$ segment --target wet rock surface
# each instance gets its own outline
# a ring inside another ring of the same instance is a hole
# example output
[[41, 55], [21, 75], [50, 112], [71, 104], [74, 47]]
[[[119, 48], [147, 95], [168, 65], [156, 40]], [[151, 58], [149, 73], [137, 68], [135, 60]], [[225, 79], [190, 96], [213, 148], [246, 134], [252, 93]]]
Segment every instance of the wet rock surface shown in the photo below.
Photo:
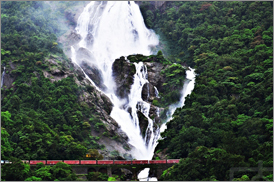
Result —
[[89, 64], [85, 62], [82, 62], [80, 65], [84, 71], [89, 77], [96, 85], [97, 86], [104, 91], [105, 89], [106, 91], [106, 87], [103, 83], [103, 80], [101, 71], [94, 65]]
[[[13, 83], [15, 80], [17, 76], [16, 74], [12, 74], [11, 71], [16, 69], [17, 67], [17, 65], [15, 63], [11, 62], [9, 62], [9, 63], [6, 67], [5, 73], [3, 79], [3, 89], [6, 90], [4, 89], [9, 89], [13, 87], [14, 87], [13, 84]], [[2, 76], [2, 72], [3, 74], [4, 67], [1, 66], [1, 78]]]
[[126, 98], [127, 100], [127, 97], [130, 92], [131, 85], [133, 84], [134, 80], [134, 75], [136, 72], [135, 65], [125, 60], [125, 57], [122, 56], [121, 58], [115, 60], [112, 66], [113, 71], [113, 75], [116, 85], [116, 94], [121, 98]]
[[143, 115], [144, 114], [139, 111], [137, 111], [137, 114], [139, 119], [139, 123], [141, 134], [143, 137], [144, 139], [146, 131], [148, 124], [148, 119]]
[[88, 33], [87, 37], [85, 39], [87, 42], [88, 46], [91, 46], [93, 44], [94, 40], [94, 38], [92, 34], [90, 33]]
[[77, 33], [74, 29], [73, 31], [71, 31], [67, 38], [68, 40], [67, 44], [69, 45], [73, 45], [78, 43], [83, 38], [78, 34]]
[[147, 83], [143, 86], [142, 93], [142, 98], [144, 101], [153, 102], [153, 100], [157, 98], [155, 86], [154, 87], [151, 83]]
[[163, 90], [163, 83], [165, 83], [165, 78], [161, 73], [161, 71], [167, 67], [169, 66], [164, 66], [163, 64], [155, 62], [145, 62], [143, 63], [147, 66], [148, 74], [148, 81], [152, 84], [150, 85], [156, 86], [159, 92], [162, 92]]

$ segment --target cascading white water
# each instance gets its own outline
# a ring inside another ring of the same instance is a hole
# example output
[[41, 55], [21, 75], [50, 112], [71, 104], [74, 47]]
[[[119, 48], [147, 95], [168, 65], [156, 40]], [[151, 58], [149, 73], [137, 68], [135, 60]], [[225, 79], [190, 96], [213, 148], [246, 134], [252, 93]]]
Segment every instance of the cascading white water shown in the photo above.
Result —
[[[114, 60], [120, 57], [138, 53], [146, 55], [151, 55], [150, 46], [155, 46], [159, 43], [158, 38], [154, 32], [146, 28], [138, 6], [133, 2], [114, 2], [110, 1], [106, 2], [96, 2], [96, 1], [88, 4], [79, 18], [77, 24], [76, 31], [81, 35], [82, 39], [79, 44], [79, 47], [83, 47], [88, 49], [94, 58], [90, 63], [94, 64], [102, 71], [103, 81], [108, 89], [104, 92], [113, 93], [115, 86], [112, 76], [112, 64]], [[93, 42], [87, 41], [88, 36]]]
[[90, 81], [92, 85], [96, 87], [97, 90], [101, 91], [96, 85], [87, 75], [84, 71], [79, 65], [76, 60], [76, 55], [75, 57], [76, 53], [75, 55], [75, 50], [73, 46], [71, 46], [71, 50], [72, 56], [71, 58], [72, 62], [76, 64], [81, 70], [84, 74], [86, 78]]
[[157, 87], [154, 86], [155, 91], [155, 95], [158, 99], [159, 97], [160, 99], [159, 94]]
[[[188, 69], [191, 69], [186, 71], [186, 76], [187, 80], [184, 81], [184, 83], [183, 88], [181, 92], [181, 96], [180, 101], [174, 104], [170, 105], [166, 122], [163, 124], [162, 125], [158, 131], [160, 133], [165, 131], [164, 130], [168, 127], [166, 125], [172, 118], [172, 116], [177, 108], [182, 107], [184, 106], [185, 98], [191, 93], [194, 88], [195, 84], [195, 70], [191, 68]], [[140, 172], [140, 173], [138, 176], [139, 179], [143, 179], [139, 181], [147, 181], [147, 179], [149, 179], [149, 181], [157, 181], [157, 179], [156, 178], [147, 178], [149, 173], [149, 168], [147, 168]], [[159, 134], [158, 134], [156, 138], [157, 141], [160, 138]], [[158, 143], [159, 142], [156, 142], [153, 152]], [[155, 93], [156, 91], [156, 86], [155, 88]], [[158, 110], [157, 113], [159, 112]]]
[[5, 67], [4, 66], [4, 70], [2, 74], [1, 83], [1, 88], [2, 88], [4, 80], [5, 71]]
[[[85, 61], [91, 65], [95, 65], [102, 74], [102, 80], [106, 88], [104, 92], [111, 100], [114, 106], [110, 116], [117, 121], [121, 128], [129, 137], [129, 143], [136, 148], [131, 152], [136, 159], [151, 159], [156, 142], [152, 127], [154, 122], [148, 117], [150, 106], [150, 104], [142, 100], [141, 95], [143, 85], [148, 82], [147, 77], [147, 71], [145, 66], [141, 63], [135, 64], [136, 69], [136, 73], [134, 76], [134, 82], [132, 86], [128, 97], [129, 102], [122, 100], [115, 95], [115, 89], [116, 85], [112, 76], [112, 65], [114, 60], [122, 56], [127, 56], [133, 54], [151, 55], [151, 46], [155, 46], [159, 43], [158, 38], [152, 30], [147, 29], [138, 6], [133, 2], [114, 2], [110, 1], [106, 2], [97, 2], [95, 1], [90, 3], [84, 8], [83, 12], [79, 17], [77, 24], [76, 31], [82, 38], [79, 43], [71, 47], [72, 59], [79, 67], [82, 61], [76, 58], [77, 51], [81, 48], [89, 52], [91, 59]], [[139, 125], [139, 120], [137, 116], [138, 109], [140, 111], [148, 118], [149, 124], [147, 131], [151, 133], [150, 137], [142, 138]], [[128, 112], [128, 108], [131, 108], [131, 113]], [[85, 74], [87, 78], [89, 77]]]
[[[80, 67], [89, 81], [99, 90], [107, 95], [111, 100], [114, 106], [110, 116], [115, 119], [123, 131], [128, 135], [130, 144], [135, 147], [132, 151], [132, 155], [137, 159], [151, 159], [159, 137], [160, 131], [159, 127], [153, 132], [153, 121], [149, 116], [150, 104], [142, 100], [141, 96], [143, 84], [148, 83], [147, 76], [147, 68], [142, 62], [138, 63], [134, 63], [136, 70], [134, 77], [134, 82], [130, 90], [128, 97], [128, 102], [119, 98], [115, 94], [115, 89], [116, 85], [112, 76], [112, 65], [114, 60], [122, 56], [126, 56], [136, 54], [151, 55], [151, 47], [158, 45], [158, 38], [154, 32], [145, 27], [144, 21], [138, 6], [133, 2], [114, 2], [110, 1], [106, 2], [102, 2], [92, 1], [84, 9], [77, 22], [76, 32], [81, 35], [81, 41], [77, 44], [71, 46], [72, 60], [76, 65]], [[76, 54], [81, 49], [87, 51], [90, 56], [90, 60], [85, 60], [88, 64], [94, 66], [101, 71], [103, 84], [107, 87], [102, 91], [95, 84], [86, 74], [80, 66], [82, 60], [77, 58]], [[185, 90], [188, 92], [189, 88], [192, 82], [194, 88], [194, 78], [190, 78], [191, 73], [194, 75], [194, 69], [187, 73], [187, 78], [192, 80], [184, 85], [182, 98], [178, 104], [170, 107], [172, 115], [177, 107], [182, 107], [186, 95]], [[148, 125], [144, 139], [140, 133], [139, 120], [137, 116], [137, 111], [141, 111], [148, 120]], [[139, 173], [138, 178], [148, 177], [149, 168]], [[158, 97], [158, 89], [154, 87], [156, 96]], [[159, 115], [159, 108], [156, 113]], [[165, 124], [161, 129], [165, 128]], [[131, 112], [128, 111], [130, 107]]]
[[180, 101], [176, 103], [169, 106], [169, 110], [168, 115], [167, 122], [162, 125], [160, 129], [160, 132], [163, 132], [166, 128], [166, 123], [172, 119], [172, 115], [173, 115], [176, 109], [176, 108], [183, 107], [184, 105], [185, 99], [187, 95], [191, 94], [191, 93], [194, 88], [195, 84], [195, 70], [191, 68], [188, 69], [191, 69], [186, 71], [186, 76], [187, 80], [184, 83], [184, 84], [183, 88], [181, 92], [181, 96]]

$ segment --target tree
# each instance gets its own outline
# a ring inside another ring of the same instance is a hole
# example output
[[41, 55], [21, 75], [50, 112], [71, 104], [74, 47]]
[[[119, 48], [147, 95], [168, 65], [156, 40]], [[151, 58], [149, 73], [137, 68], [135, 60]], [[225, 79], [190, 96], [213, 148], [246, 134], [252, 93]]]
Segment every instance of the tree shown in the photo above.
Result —
[[52, 179], [57, 179], [61, 181], [72, 181], [77, 179], [77, 177], [75, 173], [69, 165], [65, 163], [61, 162], [58, 163], [52, 167], [50, 171], [52, 175]]
[[98, 152], [98, 150], [94, 149], [89, 149], [88, 152], [91, 156], [91, 159], [102, 160], [103, 159], [103, 155]]
[[10, 160], [11, 164], [6, 164], [1, 167], [1, 179], [7, 181], [23, 181], [27, 178], [30, 177], [30, 166], [29, 164], [25, 164], [19, 159], [11, 157]]
[[30, 176], [32, 177], [28, 177], [28, 178], [24, 180], [27, 181], [42, 181], [42, 178], [41, 178], [34, 176]]
[[12, 146], [13, 142], [10, 142], [9, 140], [9, 136], [10, 136], [8, 132], [5, 130], [6, 129], [1, 127], [1, 159], [3, 160], [7, 160], [11, 155], [11, 154], [14, 150]]
[[35, 171], [35, 176], [37, 176], [37, 177], [42, 179], [40, 180], [46, 181], [50, 181], [55, 179], [53, 177], [52, 179], [51, 168], [53, 167], [49, 166], [46, 166], [42, 163], [38, 163], [36, 167], [37, 169]]
[[210, 149], [203, 146], [199, 146], [194, 151], [189, 154], [188, 158], [180, 160], [179, 164], [177, 164], [165, 171], [161, 177], [160, 180], [168, 181], [172, 180], [173, 181], [178, 181], [209, 180], [213, 179], [222, 180], [229, 180], [229, 169], [232, 167], [241, 166], [245, 166], [244, 157], [239, 155], [234, 155], [226, 152], [225, 150], [217, 148], [212, 148]]
[[87, 176], [88, 181], [107, 181], [108, 179], [108, 175], [103, 173], [97, 172], [89, 172]]

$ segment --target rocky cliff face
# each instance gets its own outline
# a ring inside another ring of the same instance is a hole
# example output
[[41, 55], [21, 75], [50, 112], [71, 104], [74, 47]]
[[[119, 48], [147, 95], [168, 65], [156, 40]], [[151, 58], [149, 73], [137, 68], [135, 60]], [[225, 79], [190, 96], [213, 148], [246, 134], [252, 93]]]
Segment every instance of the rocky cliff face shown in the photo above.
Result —
[[[52, 64], [54, 61], [49, 59], [47, 62], [52, 63], [50, 71], [45, 71], [44, 75], [54, 81], [67, 77], [70, 74], [75, 74], [75, 82], [86, 89], [79, 97], [80, 102], [87, 105], [95, 111], [96, 117], [100, 118], [101, 122], [104, 123], [106, 130], [108, 136], [102, 136], [103, 130], [98, 131], [94, 130], [90, 130], [93, 136], [100, 136], [99, 143], [106, 146], [106, 150], [101, 151], [105, 158], [111, 158], [110, 151], [116, 150], [120, 153], [120, 157], [130, 158], [130, 156], [127, 152], [132, 147], [127, 144], [127, 137], [124, 132], [121, 131], [116, 121], [111, 118], [110, 114], [113, 106], [108, 97], [96, 89], [85, 77], [85, 76], [79, 67], [70, 62], [68, 68], [73, 68], [74, 72], [65, 71], [56, 65]], [[149, 116], [154, 122], [153, 127], [155, 132], [163, 120], [161, 116], [165, 115], [165, 109], [157, 106], [157, 104], [160, 99], [160, 94], [166, 93], [163, 84], [168, 79], [160, 72], [170, 66], [162, 63], [160, 59], [164, 59], [163, 57], [151, 56], [133, 55], [126, 58], [122, 57], [115, 60], [112, 66], [114, 79], [116, 84], [116, 94], [122, 99], [127, 99], [132, 85], [134, 81], [134, 75], [136, 72], [134, 62], [138, 62], [142, 61], [147, 69], [147, 78], [149, 82], [143, 86], [142, 97], [144, 101], [150, 104]], [[86, 73], [102, 91], [106, 88], [102, 81], [102, 75], [99, 69], [95, 65], [89, 64], [93, 58], [93, 55], [87, 49], [75, 47], [76, 53], [76, 59], [80, 61], [80, 65]], [[68, 32], [57, 39], [62, 43], [65, 54], [69, 57], [71, 57], [71, 52], [70, 47], [80, 41], [82, 37], [74, 31], [72, 27]], [[148, 124], [148, 120], [142, 113], [140, 108], [137, 114], [138, 114], [140, 125], [141, 133], [144, 137]], [[67, 12], [65, 16], [71, 23], [76, 25], [77, 19], [79, 15], [78, 11], [74, 12]], [[154, 7], [155, 9], [165, 7], [165, 1], [160, 2], [150, 2]], [[86, 38], [92, 47], [93, 39], [91, 35]], [[137, 109], [140, 105], [136, 105]], [[129, 108], [129, 113], [131, 112]]]
[[116, 91], [115, 91], [118, 96], [124, 99], [128, 99], [127, 97], [130, 92], [130, 86], [133, 84], [134, 80], [134, 74], [136, 73], [135, 66], [136, 65], [134, 65], [128, 61], [125, 60], [125, 57], [122, 56], [121, 58], [115, 60], [112, 66], [113, 72], [113, 76], [115, 80], [116, 84]]
[[[121, 130], [117, 123], [114, 119], [110, 117], [113, 105], [108, 97], [104, 94], [99, 91], [86, 79], [84, 74], [80, 68], [69, 60], [65, 60], [64, 58], [54, 55], [50, 55], [41, 63], [47, 66], [47, 69], [42, 70], [43, 76], [47, 78], [52, 82], [55, 82], [72, 75], [77, 85], [82, 88], [79, 95], [79, 102], [83, 105], [87, 105], [94, 114], [93, 116], [97, 119], [96, 123], [100, 121], [105, 127], [97, 129], [92, 127], [90, 132], [94, 136], [100, 137], [98, 144], [105, 146], [105, 149], [100, 151], [103, 155], [105, 159], [114, 159], [123, 158], [130, 159], [132, 158], [129, 152], [131, 146], [127, 143], [128, 139], [127, 135]], [[20, 65], [20, 63], [10, 62], [9, 61], [9, 65], [6, 65], [6, 71], [3, 86], [4, 90], [12, 88], [15, 90], [17, 89], [13, 83], [17, 77], [16, 70]], [[92, 77], [92, 75], [98, 76], [97, 70], [84, 62], [83, 61], [82, 66], [87, 74], [94, 80], [98, 80], [100, 84], [100, 77]], [[111, 151], [118, 151], [119, 155], [115, 156], [111, 155]], [[33, 72], [39, 79], [42, 75], [37, 72]], [[6, 97], [5, 96], [3, 91], [2, 97]], [[94, 124], [88, 121], [90, 125]], [[26, 84], [31, 85], [31, 82]]]
[[[80, 94], [79, 100], [82, 104], [86, 104], [96, 113], [95, 116], [97, 118], [104, 124], [105, 128], [97, 130], [92, 129], [90, 133], [94, 136], [100, 136], [98, 143], [105, 146], [105, 150], [99, 150], [104, 157], [104, 159], [110, 159], [110, 158], [114, 159], [112, 155], [111, 156], [111, 151], [118, 151], [119, 155], [115, 158], [125, 158], [130, 159], [131, 157], [128, 151], [130, 150], [131, 146], [127, 143], [128, 139], [127, 135], [121, 130], [118, 124], [114, 119], [109, 116], [112, 110], [113, 105], [108, 97], [103, 93], [99, 91], [90, 83], [88, 79], [86, 79], [83, 73], [76, 64], [70, 63], [75, 69], [76, 73], [74, 78], [76, 83], [80, 86], [87, 88], [84, 92]], [[96, 73], [96, 68], [90, 66], [83, 62], [81, 66], [86, 73], [93, 79], [93, 75], [99, 76]], [[101, 80], [100, 77], [94, 77], [93, 81], [97, 79], [100, 83]], [[104, 136], [103, 133], [107, 133]]]
[[[10, 61], [8, 65], [6, 65], [6, 68], [5, 73], [3, 79], [3, 89], [6, 90], [4, 89], [9, 89], [13, 87], [14, 87], [13, 83], [15, 80], [17, 76], [17, 75], [11, 73], [11, 71], [16, 69], [17, 67], [18, 66], [14, 63]], [[2, 79], [2, 74], [4, 69], [3, 65], [1, 65], [1, 77]]]
[[[134, 75], [136, 72], [134, 62], [138, 62], [142, 61], [147, 69], [147, 78], [149, 82], [144, 85], [142, 89], [142, 99], [146, 102], [150, 104], [149, 117], [154, 121], [153, 125], [154, 131], [160, 126], [165, 118], [165, 113], [167, 109], [154, 105], [154, 104], [159, 102], [160, 98], [160, 93], [164, 95], [167, 89], [163, 85], [167, 79], [165, 74], [161, 73], [164, 70], [170, 67], [172, 65], [163, 64], [164, 60], [163, 56], [145, 56], [136, 54], [138, 55], [129, 55], [126, 60], [123, 56], [122, 58], [116, 59], [112, 66], [113, 70], [113, 76], [117, 85], [116, 92], [121, 98], [127, 99], [127, 96], [130, 92], [131, 87], [134, 81]], [[142, 136], [144, 137], [148, 124], [148, 119], [141, 113], [142, 103], [137, 104], [139, 123]], [[129, 109], [129, 114], [132, 111]]]
[[169, 66], [164, 66], [163, 64], [156, 62], [145, 62], [143, 63], [147, 66], [148, 74], [148, 79], [149, 83], [147, 87], [146, 85], [147, 88], [144, 88], [142, 93], [145, 97], [146, 93], [149, 93], [149, 97], [147, 98], [151, 103], [157, 96], [157, 92], [163, 92], [163, 83], [165, 83], [165, 79], [164, 75], [160, 74], [162, 73], [160, 72]]

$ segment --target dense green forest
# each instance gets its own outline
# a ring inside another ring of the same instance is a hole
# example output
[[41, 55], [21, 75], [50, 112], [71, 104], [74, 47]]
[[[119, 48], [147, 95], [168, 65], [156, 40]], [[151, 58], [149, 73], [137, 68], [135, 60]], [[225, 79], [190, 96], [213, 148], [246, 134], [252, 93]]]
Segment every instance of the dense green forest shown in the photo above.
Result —
[[[82, 159], [89, 149], [99, 149], [104, 147], [97, 144], [98, 137], [95, 137], [90, 134], [90, 128], [103, 126], [94, 115], [95, 111], [86, 104], [80, 102], [79, 97], [86, 88], [78, 86], [75, 82], [73, 74], [57, 82], [52, 82], [43, 75], [43, 70], [50, 71], [49, 66], [44, 60], [51, 58], [56, 59], [61, 69], [74, 71], [73, 68], [57, 42], [57, 35], [62, 34], [63, 29], [59, 28], [58, 23], [58, 13], [51, 13], [50, 6], [42, 2], [13, 2], [7, 1], [1, 3], [1, 58], [2, 70], [5, 65], [8, 74], [15, 80], [10, 88], [2, 87], [1, 93], [1, 159], [8, 159], [12, 156], [21, 159]], [[64, 7], [74, 5], [73, 2], [67, 2]]]
[[[171, 62], [185, 63], [195, 68], [197, 74], [195, 87], [191, 95], [186, 98], [185, 107], [176, 110], [172, 120], [167, 125], [167, 130], [160, 135], [165, 139], [160, 141], [156, 149], [156, 155], [163, 153], [169, 158], [181, 158], [180, 163], [165, 171], [160, 180], [179, 180], [183, 181], [194, 180], [229, 180], [229, 168], [234, 167], [258, 167], [258, 161], [262, 159], [264, 167], [273, 167], [273, 23], [273, 2], [241, 2], [237, 1], [227, 2], [216, 2], [165, 2], [165, 8], [155, 9], [149, 2], [144, 2], [141, 7], [147, 26], [155, 30], [161, 37], [164, 46], [168, 47], [164, 52]], [[246, 172], [239, 172], [234, 174], [237, 180], [250, 180], [258, 173]], [[269, 180], [273, 180], [273, 172], [264, 172], [263, 174]]]
[[78, 2], [68, 2], [55, 4], [60, 11], [54, 13], [47, 3], [36, 1], [26, 2], [20, 1], [16, 2], [6, 1], [1, 3], [1, 68], [6, 67], [6, 72], [14, 81], [8, 89], [5, 85], [1, 89], [1, 160], [9, 160], [15, 163], [1, 167], [1, 179], [17, 181], [20, 180], [38, 181], [45, 180], [79, 180], [71, 168], [67, 164], [61, 163], [54, 167], [37, 166], [37, 169], [30, 170], [29, 165], [21, 163], [18, 159], [83, 159], [87, 152], [93, 153], [93, 159], [102, 159], [102, 155], [98, 153], [97, 149], [101, 149], [105, 147], [97, 143], [99, 137], [92, 136], [90, 133], [91, 126], [98, 130], [104, 126], [98, 119], [95, 110], [84, 103], [79, 101], [79, 96], [87, 89], [76, 84], [74, 80], [75, 75], [71, 74], [67, 77], [59, 81], [53, 82], [44, 76], [43, 71], [50, 71], [50, 65], [44, 59], [55, 59], [58, 64], [56, 67], [72, 72], [74, 69], [67, 57], [65, 56], [61, 47], [57, 42], [57, 37], [64, 33], [69, 28], [66, 25], [60, 26], [60, 16], [72, 6], [76, 6]]
[[[195, 68], [196, 76], [196, 83], [192, 94], [186, 98], [185, 107], [176, 110], [172, 120], [167, 125], [167, 130], [161, 134], [163, 138], [155, 150], [155, 158], [165, 155], [169, 158], [180, 158], [180, 162], [164, 172], [160, 180], [229, 180], [229, 168], [234, 167], [257, 167], [259, 160], [263, 161], [263, 167], [273, 167], [273, 6], [273, 2], [242, 2], [238, 1], [224, 2], [219, 1], [209, 2], [190, 2], [167, 2], [161, 7], [157, 9], [149, 2], [143, 2], [141, 9], [146, 25], [160, 35], [162, 51], [167, 59], [165, 63], [175, 62]], [[84, 92], [92, 92], [92, 88], [81, 87], [75, 83], [75, 73], [59, 81], [53, 82], [44, 76], [44, 71], [50, 72], [52, 67], [45, 59], [54, 59], [58, 63], [57, 67], [71, 73], [75, 71], [68, 58], [64, 55], [61, 44], [57, 42], [57, 37], [65, 33], [73, 23], [68, 21], [65, 16], [78, 2], [71, 2], [55, 3], [56, 8], [61, 11], [53, 11], [48, 3], [36, 1], [25, 2], [15, 1], [1, 1], [1, 69], [6, 68], [6, 73], [14, 80], [9, 88], [4, 85], [1, 91], [1, 159], [13, 161], [12, 165], [6, 165], [1, 168], [1, 180], [79, 180], [69, 165], [63, 163], [53, 166], [38, 165], [32, 170], [29, 165], [19, 162], [19, 159], [83, 159], [84, 154], [89, 151], [95, 153], [94, 158], [101, 158], [97, 150], [105, 147], [98, 144], [98, 138], [90, 134], [91, 127], [96, 130], [105, 129], [94, 108], [78, 100]], [[166, 70], [162, 74], [172, 75], [166, 85], [177, 87], [182, 86], [183, 71], [180, 66], [174, 66]], [[165, 101], [171, 102], [178, 97], [178, 92], [167, 95], [159, 100], [155, 100], [153, 104], [166, 107]], [[235, 180], [250, 180], [258, 173], [252, 172], [235, 172]], [[88, 173], [87, 180], [108, 180], [107, 176], [100, 173]], [[263, 175], [269, 180], [273, 180], [273, 172], [264, 172]], [[180, 71], [180, 75], [173, 74], [174, 69]]]

